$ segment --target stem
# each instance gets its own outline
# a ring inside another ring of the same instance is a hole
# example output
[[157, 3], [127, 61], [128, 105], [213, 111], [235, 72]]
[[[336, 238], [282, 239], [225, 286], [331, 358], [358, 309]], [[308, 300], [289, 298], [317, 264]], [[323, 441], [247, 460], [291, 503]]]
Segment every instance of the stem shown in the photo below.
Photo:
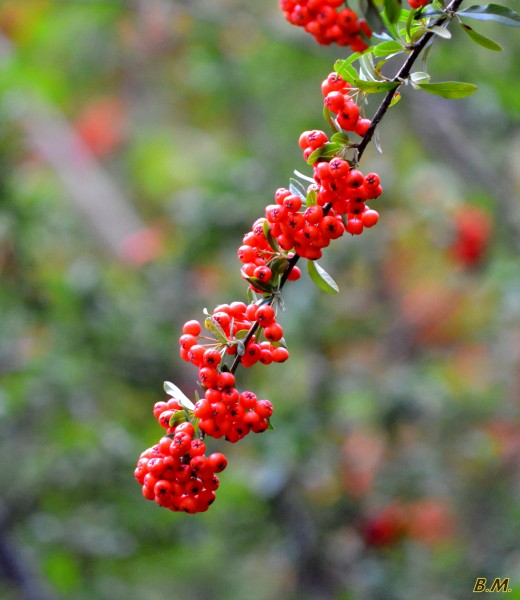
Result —
[[[388, 91], [377, 109], [367, 132], [357, 147], [357, 161], [359, 161], [369, 143], [371, 142], [377, 127], [389, 108], [392, 101], [398, 89], [399, 86]], [[435, 34], [429, 30], [420, 38], [414, 46], [408, 57], [392, 80], [394, 82], [401, 84], [407, 79], [415, 62]], [[451, 19], [450, 13], [455, 12], [463, 0], [452, 0], [446, 8], [446, 15], [441, 17], [434, 22], [433, 26], [439, 26]], [[278, 288], [278, 292], [281, 291], [294, 267], [301, 257], [297, 254], [294, 254], [289, 261], [287, 268], [281, 278]], [[245, 348], [259, 328], [259, 323], [255, 321], [242, 341]], [[234, 374], [240, 364], [240, 356], [236, 355], [230, 369]], [[273, 294], [267, 298], [267, 304], [272, 305], [277, 295]], [[332, 209], [332, 203], [324, 205], [324, 213], [326, 214]]]
[[[388, 91], [375, 113], [370, 126], [367, 132], [358, 146], [357, 161], [359, 161], [369, 143], [372, 139], [378, 125], [388, 109], [399, 87], [397, 87]], [[422, 36], [414, 46], [412, 51], [395, 76], [392, 81], [398, 83], [402, 83], [410, 74], [412, 67], [435, 33], [428, 31]], [[462, 0], [452, 0], [446, 9], [446, 15], [436, 20], [433, 26], [440, 26], [450, 19], [449, 13], [456, 11], [462, 2]]]

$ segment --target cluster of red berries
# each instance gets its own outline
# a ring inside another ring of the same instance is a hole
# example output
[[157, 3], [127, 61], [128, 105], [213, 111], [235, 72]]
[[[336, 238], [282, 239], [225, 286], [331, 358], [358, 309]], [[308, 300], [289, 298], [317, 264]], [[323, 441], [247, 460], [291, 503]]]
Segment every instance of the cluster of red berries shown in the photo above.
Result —
[[291, 24], [302, 27], [321, 45], [329, 45], [334, 43], [340, 46], [349, 46], [355, 52], [361, 52], [368, 48], [367, 40], [373, 35], [366, 21], [359, 18], [353, 10], [345, 7], [337, 11], [346, 2], [342, 0], [279, 0], [280, 6], [286, 18]]
[[[342, 236], [343, 229], [354, 235], [362, 234], [364, 227], [373, 227], [379, 219], [378, 212], [370, 208], [366, 203], [380, 196], [383, 190], [380, 184], [380, 177], [375, 173], [364, 174], [339, 155], [321, 156], [319, 151], [329, 144], [329, 139], [326, 133], [320, 130], [304, 131], [298, 141], [304, 157], [308, 161], [314, 152], [318, 154], [313, 166], [313, 177], [316, 184], [308, 187], [308, 192], [315, 191], [316, 205], [308, 207], [303, 214], [310, 212], [324, 235], [324, 240], [309, 228], [309, 219], [303, 219], [303, 230], [309, 235], [315, 235], [317, 240], [300, 246], [301, 234], [295, 241], [294, 248], [297, 253], [306, 258], [316, 259], [321, 256], [321, 250], [331, 239]], [[360, 118], [359, 108], [349, 93], [351, 86], [336, 73], [331, 73], [321, 84], [325, 107], [336, 116], [337, 125], [344, 131], [353, 131], [363, 137], [372, 123], [369, 119]], [[301, 217], [292, 215], [291, 224], [294, 230], [300, 231]], [[286, 248], [283, 238], [277, 240], [280, 246]], [[285, 202], [284, 196], [277, 193], [279, 197]], [[289, 202], [292, 206], [292, 197]]]
[[347, 82], [336, 72], [331, 72], [322, 83], [321, 89], [324, 99], [324, 105], [329, 111], [335, 115], [336, 123], [342, 130], [355, 133], [361, 136], [366, 134], [371, 124], [371, 120], [360, 117], [360, 110], [354, 99], [350, 94], [352, 86]]
[[[215, 499], [215, 492], [219, 485], [219, 480], [216, 474], [224, 470], [227, 465], [227, 458], [222, 453], [215, 453], [205, 456], [206, 446], [200, 437], [195, 437], [195, 429], [192, 423], [183, 419], [184, 411], [176, 400], [172, 399], [167, 402], [157, 402], [154, 408], [154, 415], [167, 432], [156, 445], [146, 450], [140, 455], [134, 474], [137, 481], [141, 484], [144, 497], [174, 511], [183, 511], [191, 514], [206, 511]], [[183, 420], [176, 425], [171, 425], [177, 415]]]
[[240, 393], [233, 387], [216, 388], [206, 388], [205, 397], [196, 403], [194, 411], [195, 416], [200, 419], [198, 426], [204, 434], [216, 438], [224, 437], [228, 441], [234, 443], [246, 436], [249, 432], [260, 433], [268, 429], [269, 425], [269, 419], [273, 412], [272, 404], [267, 400], [258, 400], [254, 393], [247, 391]]
[[[272, 248], [266, 235], [268, 229], [269, 215], [267, 209], [266, 211], [267, 218], [259, 218], [254, 222], [251, 230], [243, 237], [243, 243], [238, 250], [238, 258], [243, 265], [241, 269], [241, 275], [250, 282], [250, 287], [253, 291], [262, 293], [262, 289], [257, 286], [263, 284], [275, 284], [275, 279], [281, 273], [272, 267], [279, 266], [280, 253]], [[289, 280], [294, 281], [300, 278], [302, 271], [295, 265], [287, 276]], [[290, 209], [297, 212], [302, 204], [301, 197], [294, 195], [294, 203], [290, 205]], [[289, 253], [282, 265], [283, 270], [288, 266], [288, 261], [294, 255]], [[288, 247], [284, 245], [282, 249], [290, 250], [292, 246]]]
[[[266, 211], [270, 234], [275, 238], [279, 246], [284, 250], [294, 250], [299, 256], [311, 260], [315, 260], [321, 257], [323, 248], [329, 245], [331, 240], [339, 238], [344, 232], [344, 226], [340, 216], [332, 209], [326, 214], [323, 208], [323, 204], [312, 204], [304, 208], [303, 212], [298, 212], [302, 202], [299, 196], [284, 188], [279, 188], [275, 194], [275, 204], [267, 206]], [[317, 190], [319, 186], [314, 186]]]
[[[179, 339], [181, 359], [192, 363], [199, 368], [199, 381], [204, 388], [231, 388], [234, 384], [234, 374], [219, 370], [224, 354], [235, 355], [239, 353], [241, 366], [250, 367], [258, 362], [268, 365], [272, 362], [284, 362], [289, 356], [287, 349], [280, 344], [283, 337], [283, 328], [276, 320], [276, 312], [269, 303], [260, 304], [254, 303], [247, 305], [241, 301], [218, 305], [206, 323], [210, 331], [214, 331], [217, 323], [221, 339], [211, 340], [208, 346], [201, 343], [202, 326], [198, 320], [187, 321], [183, 327], [183, 333]], [[250, 337], [245, 345], [239, 340], [241, 332], [244, 336], [255, 325], [259, 334]], [[259, 342], [260, 333], [265, 339]], [[242, 351], [238, 352], [241, 344]]]

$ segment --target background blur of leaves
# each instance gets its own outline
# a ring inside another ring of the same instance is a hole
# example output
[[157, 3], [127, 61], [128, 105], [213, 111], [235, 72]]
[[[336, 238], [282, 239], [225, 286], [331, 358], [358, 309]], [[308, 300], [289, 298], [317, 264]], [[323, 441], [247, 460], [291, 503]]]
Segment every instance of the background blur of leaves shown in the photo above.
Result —
[[381, 126], [382, 156], [373, 147], [364, 155], [363, 170], [380, 172], [385, 191], [378, 204], [380, 224], [359, 238], [344, 237], [331, 247], [322, 261], [342, 288], [335, 298], [320, 293], [306, 278], [288, 288], [282, 322], [291, 353], [290, 362], [240, 372], [240, 384], [275, 403], [274, 432], [249, 437], [238, 445], [214, 444], [230, 458], [214, 506], [202, 516], [176, 515], [144, 500], [132, 476], [136, 458], [162, 435], [150, 412], [154, 402], [163, 399], [162, 380], [171, 379], [188, 393], [195, 389], [196, 371], [178, 358], [177, 338], [184, 320], [201, 317], [202, 308], [246, 297], [235, 253], [243, 235], [296, 168], [309, 173], [296, 142], [302, 129], [322, 128], [320, 83], [340, 55], [336, 49], [316, 47], [304, 33], [286, 24], [274, 0], [269, 2], [142, 0], [0, 0], [0, 585], [2, 599], [146, 600], [180, 598], [212, 600], [323, 599], [353, 600], [466, 599], [477, 577], [512, 577], [510, 598], [520, 598], [520, 294], [519, 123], [520, 39], [516, 31], [485, 23], [478, 28], [504, 45], [503, 55], [474, 46], [460, 31], [450, 43], [441, 39], [429, 57], [433, 80], [468, 80], [480, 86], [477, 94], [463, 101], [446, 101], [408, 90]]

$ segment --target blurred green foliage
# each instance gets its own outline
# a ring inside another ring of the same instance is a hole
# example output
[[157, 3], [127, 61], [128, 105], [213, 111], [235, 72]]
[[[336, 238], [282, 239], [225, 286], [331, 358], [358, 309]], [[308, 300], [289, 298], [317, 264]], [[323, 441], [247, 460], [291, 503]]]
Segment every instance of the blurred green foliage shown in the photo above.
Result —
[[[230, 459], [211, 511], [195, 516], [172, 514], [144, 500], [132, 474], [138, 454], [162, 435], [150, 412], [154, 402], [162, 399], [162, 380], [172, 380], [188, 393], [195, 389], [196, 372], [178, 358], [177, 339], [184, 320], [201, 317], [203, 308], [246, 297], [235, 253], [243, 235], [295, 169], [308, 172], [296, 143], [302, 129], [322, 128], [320, 83], [340, 55], [335, 48], [321, 48], [285, 23], [276, 3], [217, 2], [0, 0], [0, 455], [0, 595], [7, 600], [60, 598], [77, 600], [212, 599], [462, 600], [470, 596], [476, 577], [511, 577], [512, 598], [520, 598], [520, 413], [520, 215], [518, 202], [520, 39], [516, 32], [486, 22], [477, 28], [503, 44], [503, 56], [475, 46], [459, 30], [451, 41], [439, 40], [428, 59], [434, 80], [465, 80], [480, 86], [473, 97], [454, 103], [409, 90], [381, 124], [382, 155], [372, 146], [363, 158], [363, 170], [380, 172], [385, 192], [379, 202], [380, 224], [359, 238], [340, 239], [322, 260], [341, 287], [339, 296], [323, 295], [306, 277], [287, 288], [282, 322], [292, 356], [288, 363], [239, 372], [240, 385], [274, 401], [274, 430], [232, 446], [214, 442]], [[461, 219], [471, 231], [492, 231], [481, 257], [467, 262], [456, 253]]]

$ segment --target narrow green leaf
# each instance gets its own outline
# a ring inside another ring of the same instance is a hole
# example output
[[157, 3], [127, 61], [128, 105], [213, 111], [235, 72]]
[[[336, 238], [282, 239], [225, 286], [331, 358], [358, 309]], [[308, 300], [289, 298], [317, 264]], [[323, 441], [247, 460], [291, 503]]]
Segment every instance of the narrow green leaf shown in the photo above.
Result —
[[307, 261], [308, 271], [310, 277], [313, 282], [322, 290], [326, 292], [331, 294], [338, 293], [339, 289], [336, 283], [330, 275], [314, 260]]
[[[356, 69], [351, 65], [350, 61], [353, 55], [348, 59], [336, 61], [334, 68], [337, 73], [346, 81], [351, 84], [358, 75]], [[359, 58], [359, 56], [356, 57]]]
[[355, 83], [356, 87], [368, 93], [376, 93], [386, 91], [397, 88], [400, 84], [399, 82], [385, 81], [371, 81], [357, 80]]
[[281, 258], [276, 258], [269, 263], [269, 266], [274, 276], [284, 273], [287, 267], [288, 261], [285, 257], [279, 257]]
[[399, 22], [406, 23], [410, 15], [410, 13], [414, 13], [416, 12], [412, 9], [413, 10], [402, 9], [398, 20]]
[[227, 344], [227, 338], [225, 333], [220, 324], [214, 317], [210, 315], [205, 319], [204, 324], [205, 328], [212, 333], [216, 338], [219, 343], [223, 344]]
[[399, 102], [401, 98], [401, 96], [400, 92], [397, 91], [394, 95], [391, 102], [389, 106], [389, 108], [393, 106]]
[[237, 331], [234, 336], [236, 340], [240, 340], [244, 339], [249, 332], [249, 330], [247, 329], [243, 329], [238, 331]]
[[331, 142], [337, 143], [342, 145], [346, 145], [350, 143], [350, 141], [348, 135], [344, 132], [338, 132], [331, 137]]
[[179, 424], [183, 422], [186, 422], [186, 417], [185, 410], [176, 410], [170, 418], [169, 423], [169, 427], [174, 427]]
[[262, 291], [263, 293], [270, 294], [274, 293], [275, 291], [274, 287], [268, 283], [256, 277], [244, 277], [250, 283], [257, 289]]
[[297, 170], [294, 170], [294, 174], [301, 179], [308, 182], [312, 184], [315, 183], [314, 179], [302, 173]]
[[171, 382], [165, 381], [163, 385], [165, 392], [176, 400], [185, 408], [189, 410], [194, 410], [195, 406], [179, 388]]
[[362, 53], [358, 52], [353, 52], [348, 58], [344, 59], [340, 59], [335, 62], [334, 69], [337, 73], [340, 70], [338, 69], [346, 67], [350, 65], [357, 60], [358, 60]]
[[501, 24], [516, 27], [520, 26], [520, 14], [513, 10], [503, 6], [495, 4], [489, 4], [487, 5], [473, 5], [462, 10], [457, 13], [459, 17], [466, 17], [484, 21], [495, 21]]
[[430, 26], [432, 27], [427, 27], [427, 30], [444, 39], [451, 39], [451, 32], [445, 28], [441, 26]]
[[460, 82], [442, 82], [438, 83], [428, 83], [418, 84], [418, 86], [421, 90], [449, 99], [457, 99], [465, 97], [476, 91], [477, 86], [473, 84]]
[[307, 195], [305, 202], [307, 206], [317, 205], [317, 191], [313, 189], [311, 189]]
[[415, 12], [413, 16], [414, 20], [419, 20], [428, 17], [434, 16], [436, 17], [441, 16], [445, 14], [443, 11], [436, 9], [432, 8], [428, 8], [424, 10], [419, 10]]
[[411, 28], [413, 20], [413, 17], [416, 11], [415, 10], [411, 10], [408, 14], [405, 27], [406, 31], [406, 35], [408, 39], [411, 39]]
[[410, 43], [414, 43], [418, 41], [425, 33], [427, 28], [420, 24], [418, 25], [414, 25], [409, 28], [408, 41], [409, 39]]
[[323, 116], [325, 120], [328, 124], [332, 132], [334, 133], [338, 132], [338, 128], [334, 122], [329, 111], [325, 105], [323, 108]]
[[416, 84], [429, 83], [430, 79], [430, 75], [429, 74], [425, 72], [417, 71], [418, 72], [411, 73], [410, 76], [410, 80], [412, 84]]
[[290, 178], [289, 183], [289, 189], [291, 193], [299, 196], [302, 200], [303, 201], [305, 201], [307, 193], [307, 192], [303, 185], [297, 180], [293, 178]]
[[397, 22], [399, 18], [402, 7], [401, 4], [401, 0], [384, 0], [384, 7], [387, 18], [389, 22], [393, 24]]
[[386, 41], [374, 46], [372, 50], [374, 55], [378, 57], [385, 56], [403, 51], [402, 45], [399, 42], [391, 40], [393, 41]]
[[341, 144], [332, 142], [328, 142], [321, 147], [316, 149], [308, 158], [308, 164], [313, 165], [318, 159], [323, 158], [333, 158], [339, 150], [341, 150], [342, 146]]
[[264, 236], [272, 250], [276, 251], [274, 252], [279, 252], [280, 250], [279, 246], [276, 240], [273, 236], [270, 231], [270, 225], [269, 223], [266, 219], [263, 223], [263, 230]]
[[462, 28], [475, 43], [481, 46], [490, 50], [497, 51], [501, 51], [503, 50], [502, 46], [493, 40], [477, 32], [469, 26], [461, 23]]
[[378, 81], [380, 77], [377, 72], [376, 72], [372, 61], [372, 57], [371, 53], [367, 53], [360, 57], [359, 61], [360, 69], [360, 78], [366, 81]]

